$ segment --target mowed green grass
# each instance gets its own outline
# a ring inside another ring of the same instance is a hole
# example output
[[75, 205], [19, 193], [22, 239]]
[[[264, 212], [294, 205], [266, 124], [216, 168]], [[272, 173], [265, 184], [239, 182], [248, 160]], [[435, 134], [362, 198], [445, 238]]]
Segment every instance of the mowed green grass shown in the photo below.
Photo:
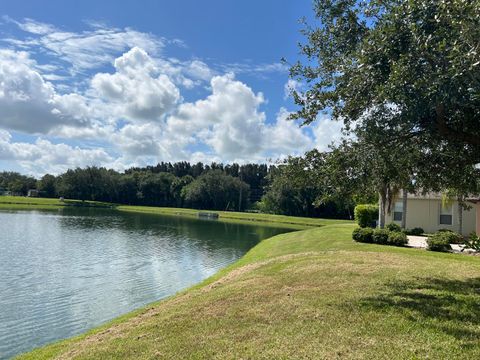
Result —
[[0, 196], [0, 209], [33, 209], [44, 210], [57, 209], [68, 206], [77, 206], [100, 207], [109, 207], [113, 204], [103, 202], [87, 201], [65, 199], [64, 201], [61, 201], [57, 198], [41, 198], [17, 196]]
[[284, 234], [263, 241], [238, 262], [195, 287], [121, 318], [79, 337], [57, 343], [24, 355], [22, 359], [254, 359], [466, 359], [480, 359], [480, 257], [436, 253], [420, 250], [355, 243], [351, 240], [352, 224], [335, 224], [322, 227]]
[[123, 211], [144, 213], [164, 215], [185, 216], [190, 216], [197, 217], [199, 212], [213, 212], [218, 214], [220, 220], [237, 222], [252, 221], [274, 224], [284, 224], [291, 228], [302, 229], [313, 227], [323, 226], [333, 224], [351, 224], [354, 222], [347, 220], [325, 219], [316, 218], [296, 217], [290, 216], [256, 213], [225, 211], [215, 211], [178, 208], [157, 207], [137, 206], [120, 205], [115, 208], [120, 211]]
[[[17, 196], [0, 196], [0, 210], [36, 210], [54, 210], [69, 206], [107, 207], [111, 207], [116, 210], [121, 211], [164, 215], [197, 217], [201, 210], [180, 208], [155, 207], [122, 205], [102, 202], [73, 200], [65, 199], [63, 202], [58, 199], [40, 198], [33, 198]], [[310, 227], [314, 227], [342, 223], [352, 223], [352, 221], [343, 220], [293, 217], [289, 216], [240, 212], [212, 211], [219, 214], [220, 219], [224, 221], [243, 222], [249, 222], [254, 221], [261, 222], [266, 225], [268, 224], [283, 225], [286, 227], [294, 229], [304, 229]]]

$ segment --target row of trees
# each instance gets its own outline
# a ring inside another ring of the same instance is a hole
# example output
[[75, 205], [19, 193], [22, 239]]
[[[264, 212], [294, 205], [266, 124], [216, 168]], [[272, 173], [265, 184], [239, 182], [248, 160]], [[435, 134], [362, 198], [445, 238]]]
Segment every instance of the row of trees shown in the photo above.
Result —
[[88, 167], [83, 169], [79, 168], [70, 170], [57, 177], [48, 174], [43, 176], [38, 182], [37, 187], [41, 196], [52, 197], [62, 196], [66, 198], [85, 200], [102, 201], [124, 204], [171, 207], [191, 207], [201, 209], [230, 210], [244, 210], [250, 206], [250, 186], [238, 177], [234, 177], [219, 169], [204, 171], [195, 178], [189, 174], [179, 177], [170, 172], [153, 172], [149, 170], [139, 169], [122, 173], [103, 168]]
[[302, 169], [304, 162], [303, 158], [291, 158], [284, 163], [276, 166], [268, 166], [263, 164], [229, 165], [216, 164], [204, 165], [200, 163], [192, 165], [186, 162], [170, 164], [164, 163], [144, 168], [133, 168], [122, 173], [104, 168], [92, 167], [72, 169], [58, 176], [47, 174], [38, 180], [16, 173], [6, 172], [0, 173], [0, 185], [3, 189], [19, 195], [26, 195], [29, 189], [37, 189], [42, 197], [61, 197], [83, 200], [103, 201], [122, 204], [224, 210], [244, 210], [251, 208], [269, 213], [301, 216], [350, 218], [356, 201], [351, 197], [329, 199], [321, 203], [316, 202], [318, 195], [327, 191], [318, 188], [319, 184], [311, 181], [317, 174]]
[[[269, 213], [299, 216], [341, 218], [351, 218], [353, 209], [357, 201], [365, 201], [353, 192], [343, 192], [337, 196], [333, 196], [327, 181], [317, 181], [329, 172], [331, 154], [315, 152], [317, 163], [316, 168], [307, 168], [307, 164], [312, 160], [314, 152], [310, 152], [306, 157], [291, 157], [283, 163], [273, 166], [260, 164], [232, 165], [213, 164], [209, 165], [198, 164], [192, 165], [186, 162], [170, 164], [164, 163], [144, 168], [133, 168], [121, 173], [104, 168], [92, 167], [72, 169], [58, 176], [47, 174], [37, 181], [33, 178], [15, 173], [6, 172], [0, 173], [0, 182], [4, 189], [20, 195], [26, 195], [29, 189], [37, 189], [43, 197], [62, 197], [74, 199], [101, 201], [124, 204], [222, 210], [245, 210], [249, 208]], [[369, 195], [372, 200], [376, 195], [372, 192]], [[257, 190], [254, 195], [251, 190]]]

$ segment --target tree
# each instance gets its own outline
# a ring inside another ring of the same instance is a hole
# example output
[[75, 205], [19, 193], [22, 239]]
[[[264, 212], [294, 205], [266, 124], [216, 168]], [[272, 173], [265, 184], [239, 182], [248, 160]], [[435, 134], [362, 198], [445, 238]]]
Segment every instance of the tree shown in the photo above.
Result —
[[195, 208], [203, 209], [224, 210], [236, 210], [241, 211], [247, 208], [249, 203], [249, 186], [244, 182], [237, 178], [225, 174], [222, 170], [216, 169], [207, 172], [200, 176], [182, 189], [182, 196], [186, 204]]
[[13, 193], [23, 195], [27, 195], [28, 189], [36, 189], [36, 181], [33, 177], [22, 175], [16, 172], [0, 172], [0, 187], [9, 191]]
[[57, 196], [57, 185], [56, 183], [57, 181], [55, 176], [50, 174], [46, 174], [38, 181], [37, 186], [37, 188], [41, 194], [40, 195], [45, 197], [52, 198]]
[[293, 91], [293, 96], [300, 109], [293, 117], [303, 119], [305, 124], [315, 121], [319, 112], [328, 111], [334, 119], [344, 121], [347, 128], [363, 125], [370, 120], [368, 114], [373, 110], [389, 107], [395, 110], [397, 116], [387, 116], [382, 120], [383, 128], [396, 129], [387, 140], [394, 146], [413, 144], [423, 153], [423, 167], [417, 167], [418, 176], [434, 187], [428, 177], [434, 173], [442, 175], [453, 166], [465, 168], [480, 161], [480, 39], [480, 0], [418, 0], [414, 1], [382, 0], [372, 0], [367, 2], [351, 0], [335, 0], [327, 1], [315, 0], [316, 27], [307, 25], [303, 33], [308, 41], [300, 47], [304, 58], [291, 67], [291, 76], [306, 86], [304, 91]]
[[146, 172], [139, 177], [138, 188], [139, 192], [141, 193], [142, 203], [146, 205], [165, 206], [170, 206], [174, 205], [174, 199], [171, 192], [172, 183], [177, 179], [173, 174], [164, 172], [156, 173]]
[[289, 157], [283, 164], [279, 165], [275, 174], [271, 176], [271, 182], [261, 200], [260, 205], [262, 211], [271, 213], [294, 216], [315, 216], [318, 208], [315, 203], [319, 196], [319, 190], [311, 179], [311, 172], [305, 166], [305, 159], [302, 157]]

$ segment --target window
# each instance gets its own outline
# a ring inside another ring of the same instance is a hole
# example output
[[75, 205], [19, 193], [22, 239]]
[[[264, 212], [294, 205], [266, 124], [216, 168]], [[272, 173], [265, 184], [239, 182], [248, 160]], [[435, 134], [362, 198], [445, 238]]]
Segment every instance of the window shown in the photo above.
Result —
[[395, 202], [394, 207], [393, 220], [396, 221], [402, 221], [403, 215], [403, 202], [398, 201], [400, 202]]
[[453, 221], [452, 206], [450, 205], [441, 205], [440, 210], [440, 225], [452, 225]]

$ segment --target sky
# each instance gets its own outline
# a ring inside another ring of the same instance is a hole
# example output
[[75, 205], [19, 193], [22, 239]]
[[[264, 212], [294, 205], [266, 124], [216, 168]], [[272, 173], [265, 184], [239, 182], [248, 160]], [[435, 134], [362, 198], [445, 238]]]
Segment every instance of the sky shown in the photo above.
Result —
[[271, 162], [289, 155], [298, 155], [315, 147], [324, 150], [341, 136], [341, 124], [330, 120], [327, 115], [322, 115], [310, 127], [300, 127], [298, 123], [286, 119], [296, 108], [288, 94], [289, 89], [305, 86], [288, 78], [288, 68], [279, 61], [284, 58], [293, 63], [299, 58], [297, 43], [302, 42], [300, 17], [312, 17], [312, 3], [306, 0], [236, 0], [116, 1], [18, 0], [3, 2], [0, 8], [0, 170], [17, 171], [39, 177], [46, 173], [58, 174], [75, 167], [102, 166], [122, 171], [133, 166], [151, 165], [162, 161], [219, 162]]

